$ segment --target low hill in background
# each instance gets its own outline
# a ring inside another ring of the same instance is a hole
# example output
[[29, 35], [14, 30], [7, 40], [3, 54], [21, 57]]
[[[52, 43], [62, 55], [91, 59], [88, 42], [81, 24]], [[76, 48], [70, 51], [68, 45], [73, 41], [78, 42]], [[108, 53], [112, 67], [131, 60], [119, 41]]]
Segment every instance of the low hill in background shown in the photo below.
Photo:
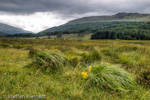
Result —
[[0, 23], [0, 35], [12, 34], [23, 33], [31, 33], [31, 32], [24, 30], [20, 28], [14, 27], [6, 24]]

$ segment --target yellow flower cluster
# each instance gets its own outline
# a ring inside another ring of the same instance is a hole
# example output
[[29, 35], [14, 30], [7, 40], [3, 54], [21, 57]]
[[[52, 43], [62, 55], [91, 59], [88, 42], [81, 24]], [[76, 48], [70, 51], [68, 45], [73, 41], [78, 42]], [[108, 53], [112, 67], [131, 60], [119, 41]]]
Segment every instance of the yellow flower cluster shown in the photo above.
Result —
[[[83, 78], [86, 79], [87, 79], [88, 75], [87, 76], [87, 72], [83, 72], [81, 73]], [[90, 65], [88, 71], [91, 72], [91, 67]]]
[[82, 72], [82, 75], [85, 80], [87, 77], [88, 77], [87, 72]]
[[89, 66], [89, 72], [91, 72], [91, 66]]

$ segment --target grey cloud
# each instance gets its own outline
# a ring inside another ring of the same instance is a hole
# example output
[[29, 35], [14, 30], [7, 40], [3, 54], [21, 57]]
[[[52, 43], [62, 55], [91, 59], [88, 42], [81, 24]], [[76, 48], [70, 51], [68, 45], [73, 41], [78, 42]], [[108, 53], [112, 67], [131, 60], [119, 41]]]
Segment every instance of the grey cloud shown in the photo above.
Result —
[[137, 12], [150, 13], [149, 9], [150, 5], [150, 1], [148, 0], [0, 0], [0, 11], [5, 12], [16, 14], [31, 14], [37, 12], [51, 12], [56, 13], [62, 15], [62, 17], [71, 17], [75, 15], [85, 15], [89, 13], [104, 14], [112, 14], [120, 12]]
[[67, 1], [69, 0], [1, 0], [0, 3], [0, 11], [2, 11], [14, 13], [28, 13], [41, 12], [45, 11], [65, 13], [74, 13], [74, 11], [76, 12], [83, 13], [89, 10], [89, 9], [85, 7], [81, 7], [82, 2], [75, 2], [72, 0]]

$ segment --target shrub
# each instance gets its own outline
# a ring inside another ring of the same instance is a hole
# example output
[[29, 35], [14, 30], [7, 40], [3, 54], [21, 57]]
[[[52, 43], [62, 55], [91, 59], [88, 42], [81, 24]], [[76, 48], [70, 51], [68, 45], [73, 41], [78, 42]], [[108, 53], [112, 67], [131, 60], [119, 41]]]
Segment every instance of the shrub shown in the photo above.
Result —
[[131, 75], [123, 69], [117, 66], [115, 66], [108, 64], [101, 64], [99, 65], [98, 65], [92, 68], [92, 72], [90, 73], [89, 80], [90, 86], [94, 86], [98, 87], [102, 89], [116, 91], [121, 91], [125, 92], [129, 90], [135, 89], [135, 82], [133, 77], [131, 77]]

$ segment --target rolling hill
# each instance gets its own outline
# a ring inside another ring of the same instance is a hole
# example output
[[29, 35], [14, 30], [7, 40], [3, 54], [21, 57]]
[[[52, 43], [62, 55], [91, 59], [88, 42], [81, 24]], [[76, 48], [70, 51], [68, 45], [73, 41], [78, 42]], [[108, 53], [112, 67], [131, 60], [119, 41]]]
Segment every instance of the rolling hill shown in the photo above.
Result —
[[90, 32], [94, 30], [99, 30], [104, 28], [115, 27], [121, 25], [125, 26], [126, 25], [136, 25], [137, 23], [146, 22], [150, 21], [150, 14], [131, 13], [120, 13], [110, 16], [95, 16], [85, 17], [77, 19], [70, 21], [67, 23], [63, 25], [57, 27], [53, 27], [40, 32], [38, 33], [41, 35], [45, 35], [47, 33], [56, 32], [51, 34], [56, 34], [61, 32], [62, 33], [64, 34], [69, 33], [79, 33], [87, 31], [91, 30], [90, 31]]
[[0, 35], [12, 34], [21, 33], [31, 33], [31, 32], [24, 30], [20, 28], [14, 27], [6, 24], [0, 23]]

